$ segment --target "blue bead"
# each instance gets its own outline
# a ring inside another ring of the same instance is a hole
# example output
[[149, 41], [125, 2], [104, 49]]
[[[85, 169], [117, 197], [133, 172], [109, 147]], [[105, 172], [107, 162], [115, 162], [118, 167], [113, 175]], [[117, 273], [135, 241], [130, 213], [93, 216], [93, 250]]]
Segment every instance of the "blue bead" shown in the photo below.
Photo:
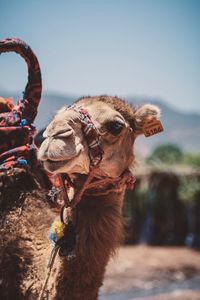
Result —
[[27, 120], [26, 119], [22, 119], [20, 123], [21, 126], [24, 126], [28, 124]]
[[28, 165], [27, 160], [23, 159], [18, 159], [18, 163], [23, 166], [27, 165], [27, 163]]
[[52, 232], [50, 232], [48, 237], [49, 239], [50, 240], [54, 242], [55, 244], [56, 242], [56, 238], [54, 233]]

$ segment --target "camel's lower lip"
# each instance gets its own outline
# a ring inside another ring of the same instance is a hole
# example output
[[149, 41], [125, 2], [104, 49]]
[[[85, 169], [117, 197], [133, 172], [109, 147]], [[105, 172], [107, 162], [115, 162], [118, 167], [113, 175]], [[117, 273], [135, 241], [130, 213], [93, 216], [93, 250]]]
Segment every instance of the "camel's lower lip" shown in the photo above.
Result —
[[62, 161], [53, 161], [48, 159], [48, 161], [47, 159], [44, 163], [45, 170], [46, 169], [51, 172], [55, 171], [55, 170], [59, 169], [68, 162], [68, 160]]
[[55, 173], [53, 172], [55, 172], [59, 170], [67, 164], [69, 164], [73, 162], [75, 158], [76, 158], [80, 155], [81, 151], [81, 149], [74, 157], [69, 159], [57, 161], [54, 161], [50, 159], [45, 160], [43, 163], [44, 163], [44, 167], [47, 171]]

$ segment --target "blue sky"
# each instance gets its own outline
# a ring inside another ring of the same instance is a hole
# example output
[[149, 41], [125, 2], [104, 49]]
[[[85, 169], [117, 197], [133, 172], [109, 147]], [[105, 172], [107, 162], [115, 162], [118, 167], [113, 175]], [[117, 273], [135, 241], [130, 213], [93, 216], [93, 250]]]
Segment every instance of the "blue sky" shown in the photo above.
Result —
[[[200, 111], [200, 0], [109, 0], [94, 1], [40, 0], [0, 0], [0, 38], [11, 37], [19, 37], [25, 40], [37, 54], [42, 70], [44, 91], [54, 91], [62, 93], [71, 93], [79, 95], [110, 94], [122, 96], [130, 95], [147, 96], [154, 98], [160, 98], [172, 105], [185, 110]], [[15, 55], [3, 54], [0, 58], [0, 89], [5, 89], [9, 91], [20, 90], [24, 88], [26, 80], [26, 69], [21, 58]]]

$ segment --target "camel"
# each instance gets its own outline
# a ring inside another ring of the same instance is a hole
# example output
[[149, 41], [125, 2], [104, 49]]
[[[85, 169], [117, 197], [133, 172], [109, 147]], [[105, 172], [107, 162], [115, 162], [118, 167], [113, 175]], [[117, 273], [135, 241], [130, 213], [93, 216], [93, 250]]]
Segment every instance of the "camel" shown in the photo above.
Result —
[[[75, 204], [72, 196], [71, 202], [76, 214], [75, 218], [76, 236], [75, 257], [69, 260], [67, 256], [59, 257], [59, 266], [54, 275], [54, 289], [49, 292], [54, 294], [53, 299], [63, 299], [78, 300], [82, 299], [93, 300], [97, 299], [99, 289], [102, 284], [106, 265], [109, 259], [115, 252], [122, 238], [122, 208], [124, 195], [127, 183], [124, 175], [134, 162], [133, 144], [137, 136], [143, 133], [143, 126], [147, 121], [159, 118], [160, 114], [159, 108], [151, 104], [144, 105], [138, 109], [135, 109], [117, 97], [105, 96], [80, 98], [71, 108], [64, 107], [57, 113], [53, 120], [47, 127], [44, 133], [45, 138], [38, 152], [38, 157], [43, 163], [46, 170], [54, 174], [67, 174], [73, 182], [74, 194], [87, 181], [93, 171], [91, 181], [84, 190]], [[88, 144], [84, 133], [81, 115], [82, 111], [89, 115], [93, 124], [99, 135], [99, 144], [102, 151], [97, 166], [91, 166], [94, 160], [91, 144]]]
[[[144, 124], [150, 120], [158, 120], [161, 112], [157, 106], [147, 104], [136, 109], [117, 97], [106, 96], [82, 97], [71, 107], [61, 108], [44, 132], [44, 140], [38, 152], [38, 158], [43, 164], [45, 169], [54, 175], [67, 174], [70, 179], [73, 188], [66, 184], [69, 195], [69, 201], [72, 205], [71, 215], [66, 212], [64, 216], [67, 229], [67, 223], [72, 220], [75, 228], [75, 244], [72, 248], [75, 254], [71, 256], [62, 249], [55, 259], [49, 280], [41, 297], [41, 292], [47, 273], [47, 265], [52, 249], [52, 245], [47, 238], [51, 224], [57, 215], [52, 209], [46, 198], [46, 190], [41, 188], [41, 177], [32, 178], [25, 170], [18, 172], [17, 188], [13, 186], [13, 180], [8, 185], [21, 192], [15, 193], [9, 192], [7, 198], [1, 203], [4, 209], [1, 218], [1, 234], [3, 238], [2, 242], [0, 268], [1, 266], [0, 293], [2, 299], [41, 299], [94, 300], [98, 298], [99, 289], [103, 282], [104, 272], [109, 259], [115, 252], [123, 236], [122, 208], [125, 189], [132, 179], [128, 170], [135, 161], [133, 148], [136, 137], [143, 133]], [[82, 110], [89, 119], [89, 124], [97, 134], [94, 138], [96, 142], [86, 137], [81, 116]], [[74, 199], [77, 189], [79, 193], [75, 204]]]
[[[130, 173], [130, 168], [135, 160], [133, 148], [136, 137], [144, 133], [147, 137], [162, 130], [158, 122], [161, 113], [158, 107], [148, 104], [136, 109], [117, 97], [107, 96], [84, 97], [78, 100], [70, 107], [61, 108], [44, 132], [44, 139], [38, 152], [38, 161], [36, 157], [34, 144], [32, 138], [34, 131], [32, 124], [36, 115], [41, 93], [41, 75], [38, 61], [30, 47], [16, 38], [0, 41], [0, 52], [8, 52], [13, 51], [20, 54], [27, 61], [29, 75], [23, 99], [18, 102], [17, 106], [13, 106], [11, 100], [1, 98], [1, 139], [0, 190], [0, 299], [8, 300], [39, 299], [94, 300], [98, 298], [99, 289], [102, 284], [106, 266], [110, 257], [114, 254], [122, 239], [123, 233], [122, 210], [124, 194], [126, 188], [134, 185], [134, 176]], [[55, 194], [54, 188], [49, 195], [51, 184], [42, 166], [50, 173], [60, 178], [60, 185]], [[59, 224], [59, 235], [53, 237], [53, 246], [47, 238], [52, 223], [56, 218], [53, 226]], [[58, 208], [58, 203], [62, 204], [60, 220], [57, 212]], [[17, 135], [18, 130], [24, 133]], [[9, 132], [13, 133], [9, 139]]]

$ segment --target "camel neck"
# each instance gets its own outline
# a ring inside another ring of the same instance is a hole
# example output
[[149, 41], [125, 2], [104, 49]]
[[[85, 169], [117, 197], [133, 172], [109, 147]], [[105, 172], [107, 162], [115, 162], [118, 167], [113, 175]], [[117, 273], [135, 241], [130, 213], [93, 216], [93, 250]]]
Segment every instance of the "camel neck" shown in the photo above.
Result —
[[56, 281], [56, 300], [66, 299], [81, 300], [79, 299], [96, 300], [98, 296], [98, 291], [102, 283], [106, 265], [111, 255], [113, 255], [119, 245], [122, 238], [122, 209], [124, 194], [126, 187], [133, 187], [135, 180], [131, 172], [127, 170], [120, 176], [115, 178], [111, 178], [102, 174], [101, 170], [97, 168], [92, 170], [88, 177], [83, 178], [82, 186], [78, 187], [77, 182], [74, 182], [75, 196], [70, 204], [71, 208], [76, 207], [76, 237], [75, 256], [71, 261], [64, 257], [60, 258], [60, 269]]
[[102, 283], [106, 265], [111, 255], [114, 255], [116, 249], [119, 245], [122, 238], [122, 215], [121, 213], [123, 200], [124, 190], [119, 193], [112, 193], [95, 197], [95, 195], [84, 195], [83, 198], [77, 207], [78, 209], [77, 235], [76, 256], [73, 260], [69, 261], [65, 258], [60, 258], [61, 263], [58, 277], [56, 279], [57, 286], [55, 299], [69, 299], [78, 300], [83, 299], [92, 300], [96, 300], [98, 296], [98, 291]]

